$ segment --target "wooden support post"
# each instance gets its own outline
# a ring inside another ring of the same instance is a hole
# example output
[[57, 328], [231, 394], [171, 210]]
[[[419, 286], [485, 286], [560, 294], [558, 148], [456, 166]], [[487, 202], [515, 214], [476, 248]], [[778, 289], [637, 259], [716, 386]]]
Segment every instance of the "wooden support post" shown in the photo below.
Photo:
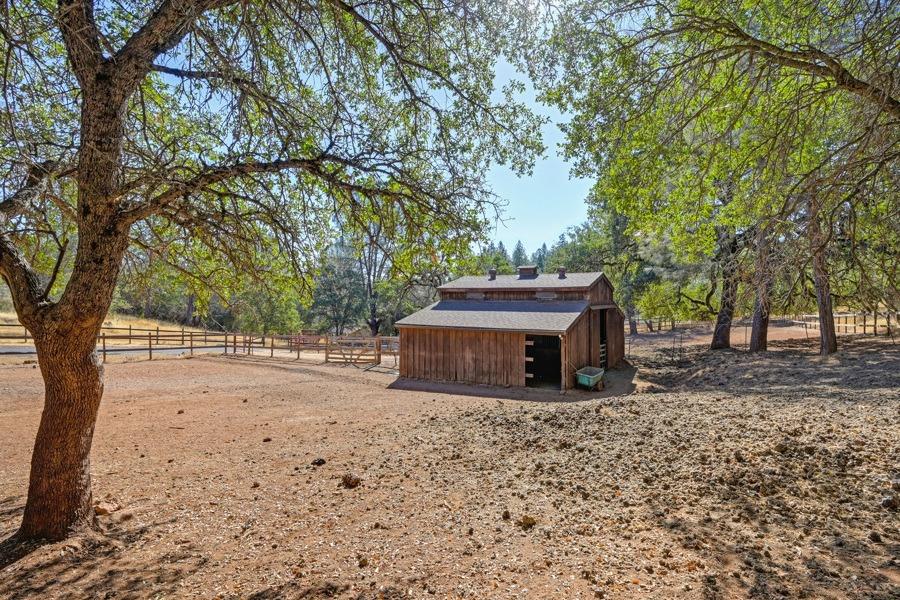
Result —
[[299, 360], [300, 356], [301, 345], [300, 344], [300, 340], [299, 335], [296, 339], [296, 348], [297, 360]]
[[131, 343], [132, 333], [132, 326], [130, 323], [128, 327], [129, 329], [129, 338], [128, 342]]
[[560, 390], [564, 391], [568, 388], [567, 367], [566, 340], [566, 335], [559, 335], [560, 343], [561, 373], [561, 379]]
[[325, 336], [325, 362], [329, 362], [330, 350], [330, 341], [329, 336]]
[[375, 364], [378, 365], [382, 362], [382, 341], [380, 336], [375, 337]]
[[274, 358], [274, 344], [275, 340], [274, 335], [270, 337], [270, 358]]
[[233, 354], [236, 354], [237, 350], [237, 333], [233, 334]]
[[193, 349], [194, 344], [193, 335], [193, 331], [192, 331], [190, 332], [189, 333], [190, 355], [191, 356], [193, 356], [194, 352], [194, 347]]
[[148, 332], [148, 342], [149, 360], [153, 361], [152, 360], [153, 355], [152, 350], [153, 339], [152, 334], [151, 332]]
[[181, 345], [184, 346], [185, 340], [185, 331], [183, 325], [181, 328]]
[[102, 355], [103, 363], [105, 364], [107, 360], [106, 336], [105, 332], [101, 333], [102, 345]]
[[157, 325], [156, 330], [156, 341], [158, 345], [159, 343], [159, 328]]

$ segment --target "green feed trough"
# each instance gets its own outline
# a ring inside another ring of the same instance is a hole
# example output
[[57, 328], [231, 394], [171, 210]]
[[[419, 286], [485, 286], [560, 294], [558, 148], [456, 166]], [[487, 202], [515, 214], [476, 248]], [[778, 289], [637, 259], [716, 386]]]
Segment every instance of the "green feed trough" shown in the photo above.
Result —
[[601, 382], [604, 375], [604, 369], [595, 367], [585, 367], [576, 371], [576, 376], [578, 384], [587, 387], [588, 389], [592, 389], [600, 382]]

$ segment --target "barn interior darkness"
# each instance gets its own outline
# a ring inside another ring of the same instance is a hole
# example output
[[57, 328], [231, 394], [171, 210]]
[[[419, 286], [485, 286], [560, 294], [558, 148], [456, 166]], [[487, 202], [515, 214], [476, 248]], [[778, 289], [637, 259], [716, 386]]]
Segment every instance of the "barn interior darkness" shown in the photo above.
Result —
[[526, 361], [526, 373], [531, 373], [532, 377], [526, 379], [526, 385], [530, 387], [546, 387], [559, 388], [561, 383], [561, 341], [559, 336], [545, 335], [527, 335], [526, 340], [526, 359], [531, 357], [532, 361]]

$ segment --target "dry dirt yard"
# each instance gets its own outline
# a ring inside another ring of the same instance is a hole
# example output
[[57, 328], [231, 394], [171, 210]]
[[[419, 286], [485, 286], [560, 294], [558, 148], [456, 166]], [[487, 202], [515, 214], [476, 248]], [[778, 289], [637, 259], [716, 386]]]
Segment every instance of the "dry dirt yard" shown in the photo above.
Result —
[[[835, 358], [819, 359], [806, 342], [776, 342], [766, 357], [688, 347], [677, 365], [667, 352], [640, 345], [635, 369], [618, 373], [606, 394], [396, 385], [392, 374], [258, 358], [204, 358], [110, 365], [93, 451], [94, 487], [102, 533], [79, 534], [67, 542], [45, 546], [0, 570], [0, 597], [5, 598], [533, 598], [899, 598], [900, 589], [900, 345], [842, 337], [843, 349]], [[40, 372], [22, 364], [0, 366], [0, 539], [15, 531], [23, 506], [30, 452], [41, 408]]]

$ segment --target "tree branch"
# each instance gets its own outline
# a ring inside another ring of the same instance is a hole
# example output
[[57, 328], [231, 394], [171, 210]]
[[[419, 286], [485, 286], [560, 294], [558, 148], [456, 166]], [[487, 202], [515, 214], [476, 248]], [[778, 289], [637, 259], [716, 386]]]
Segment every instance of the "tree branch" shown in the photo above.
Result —
[[50, 160], [30, 165], [26, 177], [25, 184], [11, 196], [0, 202], [0, 217], [5, 217], [0, 224], [20, 213], [26, 205], [39, 195], [43, 191], [46, 181], [58, 166], [56, 161]]
[[742, 51], [762, 56], [780, 65], [797, 69], [816, 76], [833, 80], [836, 86], [852, 93], [887, 111], [895, 118], [900, 118], [900, 100], [891, 96], [888, 90], [856, 77], [836, 58], [817, 48], [810, 48], [806, 50], [793, 50], [781, 47], [756, 37], [745, 31], [734, 22], [727, 20], [715, 20], [693, 17], [696, 22], [701, 24], [698, 29], [710, 29], [717, 31], [741, 44], [728, 49]]
[[94, 19], [94, 4], [92, 0], [59, 0], [57, 20], [66, 48], [68, 57], [74, 72], [82, 88], [87, 89], [91, 86], [98, 71], [104, 60], [100, 39], [100, 33]]
[[206, 11], [235, 4], [239, 0], [165, 0], [143, 26], [131, 37], [112, 59], [116, 66], [115, 75], [118, 89], [127, 96], [153, 67], [154, 60], [178, 44], [189, 31], [198, 17]]
[[370, 188], [343, 180], [337, 174], [325, 168], [329, 164], [352, 166], [345, 160], [331, 155], [320, 155], [319, 157], [307, 159], [289, 159], [264, 162], [245, 162], [226, 166], [214, 167], [184, 182], [172, 182], [169, 189], [146, 202], [132, 208], [124, 210], [122, 214], [127, 225], [157, 213], [171, 203], [214, 184], [241, 177], [259, 173], [275, 173], [287, 170], [301, 170], [313, 175], [329, 185], [347, 192], [367, 195], [378, 194], [405, 199], [408, 195], [396, 190], [382, 190]]
[[9, 287], [16, 312], [21, 322], [31, 330], [35, 321], [35, 316], [41, 299], [42, 289], [39, 276], [12, 242], [4, 235], [0, 234], [0, 277]]

